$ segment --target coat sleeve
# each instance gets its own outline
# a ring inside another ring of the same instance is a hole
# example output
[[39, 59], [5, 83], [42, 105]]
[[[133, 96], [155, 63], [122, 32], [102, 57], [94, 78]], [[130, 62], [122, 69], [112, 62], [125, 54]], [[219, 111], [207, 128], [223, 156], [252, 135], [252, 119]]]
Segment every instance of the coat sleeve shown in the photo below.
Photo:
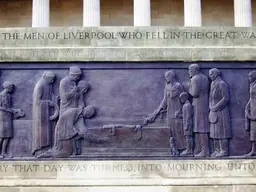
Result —
[[226, 107], [229, 101], [229, 94], [228, 85], [224, 82], [223, 81], [219, 83], [219, 89], [222, 99], [214, 106], [217, 110], [221, 110]]
[[42, 98], [43, 94], [43, 86], [39, 83], [40, 84], [36, 84], [34, 91], [34, 96], [33, 94], [34, 99], [33, 97], [34, 100], [37, 104], [38, 105], [42, 104], [41, 103]]
[[60, 88], [59, 92], [60, 90], [60, 95], [61, 99], [69, 100], [75, 95], [75, 91], [74, 93], [71, 88], [70, 90], [67, 83], [69, 83], [65, 81], [65, 79], [64, 79], [62, 80], [61, 80], [60, 84]]
[[83, 107], [86, 106], [84, 99], [84, 94], [80, 94], [79, 97], [79, 107]]
[[189, 93], [192, 97], [196, 98], [199, 97], [200, 91], [200, 79], [196, 78], [198, 77], [193, 77], [191, 80], [190, 84], [189, 85]]
[[7, 95], [0, 95], [0, 111], [8, 112], [13, 113], [12, 108], [8, 107], [8, 106], [9, 101], [11, 106], [11, 101], [9, 97], [11, 96]]

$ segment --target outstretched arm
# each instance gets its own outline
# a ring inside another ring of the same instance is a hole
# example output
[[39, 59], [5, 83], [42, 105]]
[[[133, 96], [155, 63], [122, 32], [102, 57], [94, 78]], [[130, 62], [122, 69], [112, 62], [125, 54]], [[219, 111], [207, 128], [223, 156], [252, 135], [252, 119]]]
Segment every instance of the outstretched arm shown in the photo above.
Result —
[[9, 113], [13, 113], [15, 112], [11, 109], [13, 108], [8, 108], [0, 106], [0, 111], [9, 112]]
[[164, 97], [162, 101], [157, 110], [153, 112], [154, 113], [147, 115], [149, 116], [145, 118], [143, 122], [144, 125], [146, 125], [146, 124], [154, 122], [154, 121], [156, 117], [161, 111], [161, 110], [165, 110], [167, 107], [167, 91], [165, 87], [164, 93]]
[[167, 107], [167, 91], [165, 87], [164, 93], [164, 97], [162, 101], [157, 110], [158, 112], [158, 114], [161, 110], [165, 110]]

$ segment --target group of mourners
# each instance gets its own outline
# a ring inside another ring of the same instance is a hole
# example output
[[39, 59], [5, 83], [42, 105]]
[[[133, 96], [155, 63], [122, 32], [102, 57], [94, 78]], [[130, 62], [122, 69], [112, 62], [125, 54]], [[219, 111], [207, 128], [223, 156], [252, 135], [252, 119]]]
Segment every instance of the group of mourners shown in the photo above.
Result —
[[[194, 63], [189, 66], [188, 74], [190, 79], [188, 83], [182, 84], [178, 82], [174, 71], [170, 70], [165, 73], [166, 86], [164, 92], [164, 97], [158, 109], [144, 120], [144, 126], [148, 123], [153, 123], [157, 116], [165, 110], [167, 113], [167, 126], [170, 130], [170, 144], [172, 155], [203, 157], [224, 157], [229, 155], [229, 139], [231, 139], [231, 120], [229, 108], [230, 97], [228, 84], [222, 79], [220, 71], [217, 68], [209, 69], [209, 78], [202, 73], [198, 64]], [[73, 154], [81, 154], [81, 146], [80, 139], [83, 138], [93, 142], [110, 142], [108, 138], [93, 134], [86, 128], [84, 120], [93, 116], [96, 111], [94, 107], [85, 103], [84, 95], [89, 90], [90, 86], [86, 81], [80, 80], [82, 73], [81, 68], [74, 66], [69, 69], [69, 75], [60, 81], [59, 90], [59, 96], [53, 95], [52, 85], [55, 80], [56, 76], [52, 71], [46, 71], [35, 85], [33, 93], [33, 105], [32, 116], [33, 120], [32, 133], [32, 154], [38, 158], [43, 157], [68, 157]], [[13, 136], [13, 118], [25, 117], [25, 113], [20, 109], [16, 109], [12, 108], [11, 94], [14, 88], [14, 84], [6, 80], [3, 84], [3, 89], [0, 93], [0, 158], [7, 157], [7, 148], [10, 140]], [[250, 98], [245, 108], [246, 130], [250, 132], [250, 140], [252, 143], [252, 151], [245, 156], [252, 156], [256, 155], [256, 71], [249, 72], [250, 92]], [[210, 155], [209, 138], [213, 140], [213, 150]], [[199, 146], [198, 154], [196, 153], [195, 146]], [[54, 127], [54, 135], [51, 134]]]
[[[50, 71], [45, 71], [40, 80], [36, 83], [33, 94], [33, 135], [32, 154], [38, 158], [43, 157], [68, 157], [74, 153], [77, 155], [81, 154], [81, 146], [80, 139], [83, 138], [93, 142], [101, 142], [108, 141], [108, 138], [98, 136], [89, 132], [85, 125], [84, 119], [92, 117], [95, 113], [95, 107], [90, 105], [86, 106], [84, 98], [84, 94], [88, 91], [90, 86], [86, 81], [80, 80], [82, 73], [81, 68], [74, 66], [70, 68], [69, 75], [60, 81], [59, 90], [60, 95], [56, 97], [53, 93], [51, 84], [55, 81], [55, 74]], [[53, 124], [51, 121], [58, 119], [55, 127], [53, 147], [50, 148], [52, 138], [51, 131]], [[52, 111], [51, 107], [55, 110], [51, 116]], [[55, 103], [52, 98], [57, 98]]]
[[[211, 157], [224, 157], [229, 155], [229, 140], [231, 137], [231, 121], [229, 107], [229, 102], [230, 98], [228, 85], [221, 77], [220, 71], [217, 68], [209, 69], [209, 78], [200, 72], [200, 68], [198, 64], [194, 63], [189, 66], [188, 72], [190, 80], [187, 85], [182, 85], [176, 78], [175, 72], [171, 70], [165, 73], [166, 84], [164, 93], [164, 97], [159, 107], [154, 113], [149, 115], [146, 121], [153, 122], [158, 114], [165, 110], [167, 111], [167, 125], [170, 130], [170, 144], [172, 155], [203, 157], [213, 156]], [[245, 156], [251, 156], [256, 155], [256, 83], [256, 70], [249, 73], [249, 79], [251, 83], [250, 94], [250, 100], [246, 107], [247, 130], [250, 130], [250, 139], [252, 143], [252, 151]], [[213, 152], [210, 154], [209, 136], [213, 141]], [[195, 145], [199, 146], [198, 153], [195, 154]], [[209, 81], [210, 77], [211, 81], [211, 85]]]

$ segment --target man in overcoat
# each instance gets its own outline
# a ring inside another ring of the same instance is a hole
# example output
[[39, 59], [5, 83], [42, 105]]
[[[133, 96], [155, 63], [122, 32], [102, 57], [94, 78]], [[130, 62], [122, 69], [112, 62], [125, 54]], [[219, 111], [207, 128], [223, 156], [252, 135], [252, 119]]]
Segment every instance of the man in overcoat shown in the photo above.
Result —
[[250, 140], [252, 147], [251, 151], [247, 154], [245, 154], [245, 158], [246, 157], [256, 156], [256, 70], [254, 70], [249, 73], [249, 74], [250, 90], [249, 94], [250, 96], [249, 100], [245, 108], [245, 114], [246, 132], [247, 130], [250, 134]]
[[201, 151], [196, 155], [194, 156], [199, 157], [204, 157], [209, 156], [209, 135], [208, 137], [209, 129], [208, 111], [209, 95], [209, 82], [208, 77], [203, 74], [200, 72], [200, 68], [198, 64], [194, 63], [189, 66], [189, 71], [188, 71], [190, 79], [190, 81], [188, 85], [189, 90], [188, 91], [191, 96], [192, 96], [193, 100], [192, 107], [193, 105], [194, 111], [194, 124], [193, 131], [195, 134], [195, 136], [199, 138], [200, 145]]
[[228, 156], [228, 141], [231, 137], [231, 127], [229, 107], [229, 90], [228, 85], [225, 81], [224, 82], [220, 76], [220, 72], [218, 69], [214, 68], [209, 71], [209, 76], [212, 81], [211, 84], [210, 94], [209, 101], [209, 106], [210, 112], [209, 116], [210, 126], [210, 137], [213, 139], [214, 143], [214, 151], [211, 155], [211, 156], [216, 157], [221, 157]]

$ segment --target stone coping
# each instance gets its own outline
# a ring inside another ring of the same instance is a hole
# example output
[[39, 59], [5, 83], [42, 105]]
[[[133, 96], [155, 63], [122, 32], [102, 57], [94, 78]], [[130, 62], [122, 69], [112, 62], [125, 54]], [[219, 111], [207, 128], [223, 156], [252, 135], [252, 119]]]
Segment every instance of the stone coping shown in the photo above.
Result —
[[5, 62], [35, 62], [58, 61], [62, 62], [73, 61], [168, 61], [255, 61], [256, 28], [217, 27], [183, 27], [153, 26], [151, 27], [71, 27], [49, 28], [0, 28], [0, 61]]

